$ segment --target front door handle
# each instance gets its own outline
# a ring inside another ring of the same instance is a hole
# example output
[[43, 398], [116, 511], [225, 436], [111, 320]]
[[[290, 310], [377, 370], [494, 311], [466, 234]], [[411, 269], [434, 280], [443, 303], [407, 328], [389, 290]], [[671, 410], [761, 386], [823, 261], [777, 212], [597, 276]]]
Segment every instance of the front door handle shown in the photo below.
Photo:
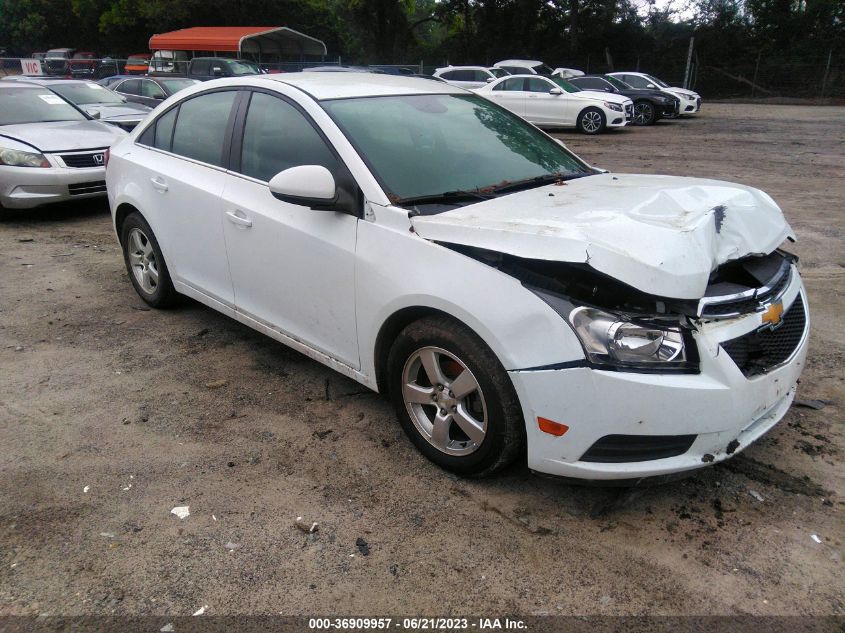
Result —
[[229, 221], [236, 225], [244, 228], [248, 228], [252, 227], [252, 221], [246, 217], [243, 213], [239, 211], [234, 210], [232, 211], [227, 211], [226, 214]]
[[161, 192], [165, 192], [168, 190], [168, 186], [166, 182], [163, 178], [157, 176], [150, 179], [151, 182], [154, 188]]

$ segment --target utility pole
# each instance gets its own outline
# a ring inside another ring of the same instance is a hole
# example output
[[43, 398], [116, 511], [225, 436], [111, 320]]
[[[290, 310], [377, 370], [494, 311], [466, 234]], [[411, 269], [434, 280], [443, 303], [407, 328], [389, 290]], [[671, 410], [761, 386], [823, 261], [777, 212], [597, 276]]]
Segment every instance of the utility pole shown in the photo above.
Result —
[[830, 49], [824, 74], [821, 89], [821, 93], [820, 98], [824, 98], [825, 91], [831, 63], [832, 53], [832, 49]]
[[758, 77], [759, 68], [761, 56], [762, 51], [758, 51], [758, 54], [756, 62], [754, 76], [752, 84], [752, 88], [751, 97], [754, 98]]
[[686, 66], [684, 81], [683, 85], [685, 89], [689, 89], [690, 72], [691, 70], [692, 58], [694, 47], [694, 36], [690, 37], [689, 45]]

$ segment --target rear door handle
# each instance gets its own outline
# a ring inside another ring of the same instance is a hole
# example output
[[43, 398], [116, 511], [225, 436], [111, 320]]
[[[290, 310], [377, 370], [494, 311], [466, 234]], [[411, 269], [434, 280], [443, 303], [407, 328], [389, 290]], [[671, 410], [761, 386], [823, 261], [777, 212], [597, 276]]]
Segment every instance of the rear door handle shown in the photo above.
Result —
[[168, 190], [168, 186], [166, 182], [163, 178], [159, 177], [154, 177], [150, 179], [150, 180], [154, 188], [161, 192], [165, 192]]
[[252, 221], [245, 216], [242, 211], [232, 210], [226, 212], [227, 217], [229, 221], [236, 225], [241, 227], [248, 228], [252, 227]]

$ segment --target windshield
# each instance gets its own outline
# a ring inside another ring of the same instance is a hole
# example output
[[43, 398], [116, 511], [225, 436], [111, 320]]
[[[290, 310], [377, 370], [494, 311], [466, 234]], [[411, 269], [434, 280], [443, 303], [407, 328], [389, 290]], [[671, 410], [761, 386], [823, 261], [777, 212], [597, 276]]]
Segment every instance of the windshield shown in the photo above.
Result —
[[632, 86], [614, 77], [610, 76], [604, 76], [603, 79], [608, 82], [615, 87], [620, 90], [631, 90]]
[[0, 125], [5, 125], [42, 122], [67, 121], [82, 121], [86, 120], [85, 116], [57, 95], [45, 90], [27, 88], [25, 89], [0, 89]]
[[64, 51], [50, 51], [46, 54], [46, 58], [50, 59], [54, 59], [58, 58], [61, 59], [65, 59], [68, 57], [68, 53]]
[[236, 76], [245, 75], [261, 74], [260, 68], [255, 64], [247, 62], [231, 61], [228, 64], [232, 74]]
[[579, 176], [593, 173], [587, 165], [549, 137], [518, 117], [477, 95], [412, 95], [330, 100], [322, 104], [356, 147], [394, 203], [400, 203], [407, 199], [459, 191], [486, 190], [529, 179], [556, 176]]
[[94, 104], [123, 104], [124, 100], [121, 97], [97, 84], [93, 83], [63, 83], [57, 82], [51, 85], [51, 89], [69, 101], [79, 106]]
[[579, 92], [583, 90], [582, 89], [566, 80], [558, 77], [550, 77], [551, 80], [565, 91], [571, 93]]
[[509, 75], [509, 72], [502, 68], [488, 68], [488, 71], [497, 78]]
[[657, 78], [653, 76], [649, 75], [645, 75], [646, 77], [658, 86], [661, 87], [665, 88], [670, 87], [668, 84]]
[[555, 70], [545, 64], [541, 64], [533, 67], [532, 66], [532, 70], [536, 73], [540, 75], [551, 75]]
[[150, 61], [145, 58], [137, 57], [131, 57], [127, 59], [126, 65], [147, 65]]
[[172, 94], [201, 82], [191, 79], [159, 79], [158, 82], [162, 85]]

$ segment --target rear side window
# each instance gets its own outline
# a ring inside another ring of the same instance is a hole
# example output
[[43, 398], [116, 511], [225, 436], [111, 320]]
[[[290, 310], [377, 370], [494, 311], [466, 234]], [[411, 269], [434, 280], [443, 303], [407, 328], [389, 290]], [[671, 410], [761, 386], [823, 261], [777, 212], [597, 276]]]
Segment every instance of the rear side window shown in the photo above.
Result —
[[206, 75], [210, 74], [209, 71], [210, 60], [194, 60], [191, 65], [191, 74], [200, 75]]
[[598, 78], [585, 78], [574, 78], [571, 82], [583, 89], [588, 89], [605, 90], [610, 86], [602, 80]]
[[206, 94], [186, 100], [181, 104], [174, 131], [171, 152], [213, 165], [224, 166], [223, 149], [226, 139], [227, 125], [236, 95], [236, 91], [226, 91]]
[[154, 133], [153, 146], [159, 149], [170, 151], [174, 126], [177, 116], [178, 108], [174, 108], [159, 118], [154, 126], [155, 130]]
[[141, 81], [136, 79], [125, 81], [117, 86], [115, 90], [122, 93], [126, 94], [135, 95], [140, 95], [140, 85]]
[[281, 171], [298, 165], [322, 165], [335, 174], [337, 170], [337, 159], [307, 118], [292, 105], [281, 99], [262, 93], [255, 92], [252, 96], [246, 118], [243, 137], [240, 173], [266, 182]]

